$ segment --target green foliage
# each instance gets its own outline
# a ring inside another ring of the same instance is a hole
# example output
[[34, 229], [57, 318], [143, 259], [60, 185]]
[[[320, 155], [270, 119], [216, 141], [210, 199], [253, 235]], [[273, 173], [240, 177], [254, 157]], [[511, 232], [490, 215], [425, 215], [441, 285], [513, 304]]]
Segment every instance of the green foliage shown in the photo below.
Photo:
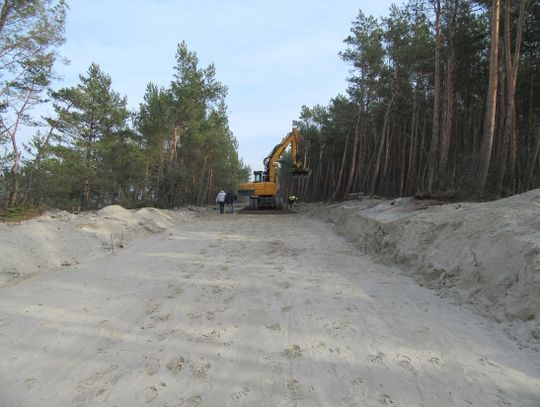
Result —
[[[311, 142], [312, 180], [305, 199], [324, 200], [331, 197], [346, 198], [347, 192], [368, 193], [392, 197], [420, 193], [428, 170], [428, 157], [440, 158], [438, 149], [445, 142], [446, 161], [434, 164], [437, 169], [434, 192], [442, 196], [455, 193], [465, 196], [473, 196], [476, 163], [478, 159], [488, 83], [491, 3], [465, 0], [441, 0], [440, 106], [438, 144], [432, 143], [432, 130], [434, 117], [435, 77], [435, 1], [412, 0], [400, 7], [392, 6], [388, 16], [379, 20], [359, 12], [351, 27], [351, 34], [345, 39], [346, 49], [340, 56], [353, 67], [349, 79], [348, 100], [339, 95], [326, 106], [303, 107], [297, 125], [306, 139]], [[540, 82], [538, 73], [540, 66], [539, 5], [535, 2], [526, 2], [524, 29], [516, 95], [516, 136], [509, 154], [504, 150], [503, 131], [507, 106], [505, 83], [509, 74], [504, 64], [506, 51], [501, 43], [500, 72], [500, 89], [497, 104], [496, 137], [494, 147], [495, 161], [490, 168], [491, 182], [488, 194], [497, 194], [496, 185], [501, 162], [508, 161], [503, 193], [523, 191], [540, 185], [539, 154]], [[511, 42], [510, 52], [514, 53], [519, 2], [511, 2], [510, 6]], [[501, 39], [506, 28], [501, 24]]]
[[34, 107], [44, 102], [43, 96], [54, 76], [53, 66], [58, 57], [56, 50], [64, 41], [64, 25], [67, 6], [64, 1], [42, 0], [21, 1], [17, 0], [4, 0], [0, 7], [0, 145], [4, 146], [4, 150], [0, 152], [0, 160], [3, 169], [9, 168], [9, 176], [2, 179], [7, 187], [1, 191], [0, 199], [6, 199], [11, 207], [17, 202], [19, 189], [21, 157], [17, 137], [22, 126], [35, 126], [39, 122], [29, 113]]
[[[128, 114], [126, 107], [127, 100], [111, 89], [111, 78], [100, 70], [99, 65], [93, 64], [88, 68], [87, 76], [80, 75], [80, 84], [75, 87], [61, 89], [53, 94], [55, 110], [57, 114], [57, 128], [63, 144], [50, 151], [56, 155], [60, 172], [64, 168], [66, 173], [70, 175], [69, 179], [64, 179], [60, 191], [52, 188], [51, 195], [68, 188], [71, 196], [79, 195], [79, 202], [76, 206], [86, 209], [117, 201], [122, 189], [118, 184], [124, 175], [119, 166], [127, 166], [132, 164], [122, 159], [119, 149], [123, 147], [129, 152], [128, 146], [133, 134], [126, 133]], [[111, 166], [119, 171], [111, 171]], [[75, 204], [73, 197], [69, 203]]]
[[341, 55], [344, 60], [351, 63], [355, 69], [349, 80], [351, 84], [348, 91], [352, 98], [360, 103], [369, 104], [375, 94], [376, 86], [381, 76], [384, 65], [384, 58], [385, 54], [382, 43], [383, 31], [379, 23], [374, 17], [370, 16], [366, 17], [360, 10], [357, 17], [353, 22], [350, 35], [343, 41], [349, 46]]
[[0, 207], [0, 222], [19, 222], [25, 220], [31, 219], [40, 216], [44, 211], [44, 207], [25, 204], [20, 204], [9, 207]]
[[27, 148], [35, 159], [27, 161], [20, 177], [26, 186], [23, 201], [71, 210], [94, 209], [114, 203], [129, 207], [153, 205], [169, 207], [191, 204], [201, 205], [213, 201], [217, 188], [234, 189], [240, 181], [247, 179], [249, 171], [238, 158], [236, 141], [228, 126], [225, 101], [226, 88], [215, 79], [215, 68], [211, 65], [204, 69], [199, 68], [197, 56], [183, 42], [178, 48], [174, 79], [169, 88], [159, 88], [150, 82], [137, 114], [131, 114], [126, 107], [126, 100], [111, 88], [112, 80], [97, 64], [92, 64], [76, 86], [61, 89], [51, 93], [56, 116], [46, 119], [50, 127], [47, 133], [37, 133]]
[[247, 172], [237, 155], [237, 144], [228, 126], [225, 101], [227, 88], [215, 79], [215, 68], [212, 64], [203, 69], [198, 66], [197, 54], [189, 50], [184, 42], [178, 45], [174, 79], [168, 89], [159, 89], [152, 84], [148, 85], [146, 94], [136, 119], [137, 127], [140, 133], [148, 172], [145, 183], [146, 187], [144, 192], [145, 199], [161, 207], [171, 207], [189, 204], [203, 204], [213, 201], [216, 190], [223, 188], [235, 188], [239, 181], [247, 178]]

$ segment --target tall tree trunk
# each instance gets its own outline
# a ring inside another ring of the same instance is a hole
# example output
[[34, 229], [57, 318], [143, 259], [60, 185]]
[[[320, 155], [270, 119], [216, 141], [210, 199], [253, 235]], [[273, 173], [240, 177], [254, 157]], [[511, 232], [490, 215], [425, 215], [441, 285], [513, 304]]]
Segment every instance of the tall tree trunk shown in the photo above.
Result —
[[393, 93], [387, 107], [384, 120], [383, 125], [374, 168], [373, 175], [369, 191], [369, 195], [373, 195], [376, 189], [380, 169], [383, 156], [383, 154], [388, 146], [386, 145], [389, 132], [389, 123], [390, 113], [394, 103], [396, 97], [399, 92], [399, 88], [396, 88]]
[[[26, 193], [25, 199], [27, 203], [31, 200], [32, 196], [33, 188], [33, 180], [35, 171], [38, 169], [46, 149], [49, 145], [51, 139], [54, 133], [58, 126], [58, 121], [50, 120], [50, 126], [49, 130], [47, 134], [41, 143], [37, 148], [36, 155], [30, 168], [29, 174], [27, 182]], [[69, 105], [66, 109], [68, 112], [72, 105]]]
[[530, 161], [529, 175], [527, 184], [527, 188], [530, 189], [534, 188], [536, 186], [534, 182], [534, 171], [537, 165], [538, 156], [540, 152], [540, 126], [539, 124], [536, 134], [535, 145], [532, 158]]
[[[386, 195], [393, 195], [394, 193], [392, 187], [394, 179], [391, 177], [387, 177], [388, 170], [388, 166], [390, 161], [390, 156], [393, 148], [391, 135], [395, 134], [395, 122], [392, 122], [392, 129], [388, 128], [387, 132], [388, 132], [387, 140], [382, 164], [381, 179], [383, 182], [386, 181], [387, 187]], [[392, 172], [392, 169], [397, 169], [398, 160], [396, 156], [396, 160], [392, 162], [396, 164], [389, 170]]]
[[5, 2], [4, 0], [0, 13], [0, 32], [1, 34], [3, 30], [7, 21], [8, 17], [12, 10], [14, 6], [14, 1], [10, 0], [6, 0]]
[[13, 177], [11, 189], [9, 194], [8, 203], [8, 207], [14, 206], [17, 201], [19, 185], [19, 181], [18, 179], [19, 175], [20, 159], [20, 153], [17, 146], [16, 137], [16, 133], [11, 133], [11, 137], [13, 152], [13, 164], [11, 168], [11, 176]]
[[434, 93], [433, 112], [431, 145], [428, 164], [428, 171], [427, 190], [431, 192], [433, 188], [434, 179], [437, 167], [437, 162], [439, 146], [440, 110], [440, 48], [441, 50], [440, 21], [441, 9], [440, 0], [437, 0], [435, 4], [435, 56], [434, 83]]
[[360, 124], [363, 108], [362, 101], [360, 101], [356, 118], [355, 123], [353, 144], [352, 157], [351, 161], [351, 165], [348, 178], [347, 183], [344, 194], [344, 198], [347, 198], [349, 193], [350, 193], [356, 170], [357, 162], [357, 154], [359, 142]]
[[417, 154], [418, 148], [417, 144], [418, 134], [417, 130], [418, 126], [417, 113], [418, 108], [417, 105], [417, 94], [418, 84], [416, 84], [415, 89], [413, 93], [413, 103], [411, 119], [411, 130], [409, 152], [409, 160], [407, 172], [407, 183], [406, 190], [409, 194], [416, 190], [417, 162]]
[[168, 157], [167, 170], [165, 175], [167, 178], [165, 183], [168, 187], [166, 193], [166, 204], [169, 209], [173, 208], [175, 203], [175, 184], [174, 169], [176, 168], [177, 158], [177, 149], [178, 145], [181, 135], [181, 130], [179, 126], [174, 127], [172, 135], [168, 153]]
[[12, 144], [13, 154], [13, 164], [11, 168], [11, 174], [13, 178], [13, 183], [9, 194], [8, 203], [9, 208], [17, 202], [19, 186], [19, 179], [18, 181], [20, 166], [20, 152], [17, 145], [17, 135], [19, 127], [28, 107], [35, 88], [33, 84], [28, 91], [24, 101], [21, 107], [16, 113], [16, 118], [12, 129], [8, 131], [9, 136]]
[[203, 202], [203, 204], [209, 203], [211, 194], [214, 189], [214, 170], [212, 166], [210, 166], [208, 173], [207, 188], [205, 196]]
[[338, 178], [333, 192], [328, 200], [329, 201], [334, 201], [338, 193], [341, 186], [342, 179], [347, 156], [349, 140], [351, 132], [352, 131], [349, 131], [346, 137], [344, 149], [341, 162]]
[[317, 167], [314, 178], [314, 186], [312, 191], [311, 200], [317, 196], [324, 196], [324, 189], [322, 179], [323, 152], [324, 150], [325, 144], [322, 144], [319, 151], [319, 155], [318, 160]]
[[366, 131], [366, 119], [365, 114], [360, 123], [361, 129], [359, 143], [358, 145], [356, 169], [354, 176], [353, 184], [352, 188], [357, 192], [361, 191], [364, 192], [362, 181], [362, 175], [365, 171], [365, 158], [364, 160], [366, 145], [365, 147]]
[[477, 193], [479, 197], [484, 193], [488, 177], [495, 131], [495, 122], [497, 98], [498, 72], [499, 29], [500, 11], [500, 0], [493, 0], [492, 4], [491, 39], [490, 60], [489, 81], [486, 102], [486, 107], [482, 141], [479, 160], [478, 183]]
[[516, 177], [517, 151], [518, 145], [517, 141], [515, 97], [518, 72], [522, 39], [525, 6], [526, 0], [521, 0], [520, 3], [513, 57], [510, 54], [510, 5], [510, 0], [506, 0], [507, 6], [507, 12], [505, 18], [505, 31], [509, 33], [505, 37], [505, 50], [507, 55], [506, 60], [507, 72], [507, 111], [505, 127], [505, 132], [510, 142], [510, 186], [513, 193], [517, 192]]
[[140, 200], [144, 203], [146, 203], [147, 199], [147, 192], [149, 188], [149, 168], [150, 164], [149, 160], [145, 160], [145, 168], [143, 181], [142, 190], [140, 196]]
[[[406, 167], [407, 155], [407, 149], [405, 137], [399, 137], [402, 141], [402, 146], [400, 147], [401, 153], [401, 167], [400, 171], [399, 194], [398, 194], [400, 197], [405, 195], [405, 185], [407, 169]], [[398, 142], [399, 144], [399, 139]], [[399, 149], [398, 152], [399, 154]]]
[[208, 185], [204, 185], [204, 182], [208, 180], [209, 171], [206, 175], [209, 155], [208, 150], [207, 150], [203, 160], [202, 168], [200, 171], [200, 175], [198, 184], [197, 188], [196, 201], [195, 201], [198, 206], [201, 206], [203, 203], [205, 198], [205, 194]]
[[447, 64], [445, 91], [445, 105], [443, 121], [443, 126], [441, 134], [441, 139], [439, 163], [442, 167], [441, 175], [449, 173], [447, 163], [451, 140], [453, 115], [454, 111], [454, 83], [453, 75], [455, 59], [455, 39], [456, 21], [458, 6], [458, 0], [454, 0], [451, 18], [449, 36], [448, 40], [449, 46]]
[[510, 165], [509, 183], [508, 188], [515, 193], [515, 180], [514, 178], [517, 152], [516, 138], [516, 125], [515, 96], [522, 34], [525, 4], [525, 0], [520, 0], [520, 5], [517, 29], [513, 56], [511, 49], [511, 2], [508, 0], [504, 4], [504, 48], [505, 62], [506, 84], [506, 109], [504, 117], [504, 128], [502, 138], [502, 152], [500, 162], [500, 170], [498, 176], [497, 192], [501, 195], [507, 170], [507, 164]]

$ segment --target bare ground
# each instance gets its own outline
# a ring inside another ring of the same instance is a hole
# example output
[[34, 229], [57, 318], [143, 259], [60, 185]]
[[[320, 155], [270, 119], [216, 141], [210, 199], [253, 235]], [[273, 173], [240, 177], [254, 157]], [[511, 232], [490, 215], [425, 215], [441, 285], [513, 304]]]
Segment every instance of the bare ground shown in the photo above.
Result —
[[176, 225], [159, 234], [138, 239], [111, 253], [62, 267], [51, 273], [40, 274], [0, 290], [0, 406], [391, 406], [540, 406], [540, 356], [533, 349], [521, 349], [502, 332], [498, 325], [422, 287], [395, 268], [378, 265], [321, 222], [292, 215], [212, 215]]

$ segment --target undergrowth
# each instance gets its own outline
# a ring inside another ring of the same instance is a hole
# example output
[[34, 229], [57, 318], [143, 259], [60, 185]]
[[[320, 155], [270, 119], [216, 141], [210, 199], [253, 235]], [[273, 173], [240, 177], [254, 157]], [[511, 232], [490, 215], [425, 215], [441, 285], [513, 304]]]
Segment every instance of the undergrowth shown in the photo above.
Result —
[[17, 222], [25, 220], [32, 219], [39, 216], [44, 212], [45, 208], [41, 206], [30, 205], [26, 204], [21, 204], [11, 207], [0, 207], [0, 222]]

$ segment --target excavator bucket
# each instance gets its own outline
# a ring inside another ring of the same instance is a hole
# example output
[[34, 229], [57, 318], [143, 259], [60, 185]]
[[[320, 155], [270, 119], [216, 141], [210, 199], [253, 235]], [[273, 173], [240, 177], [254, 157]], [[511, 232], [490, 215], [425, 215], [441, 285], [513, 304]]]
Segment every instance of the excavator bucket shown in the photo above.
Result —
[[310, 177], [311, 173], [312, 172], [308, 169], [300, 168], [295, 168], [297, 169], [293, 169], [292, 174], [293, 178], [306, 178]]

